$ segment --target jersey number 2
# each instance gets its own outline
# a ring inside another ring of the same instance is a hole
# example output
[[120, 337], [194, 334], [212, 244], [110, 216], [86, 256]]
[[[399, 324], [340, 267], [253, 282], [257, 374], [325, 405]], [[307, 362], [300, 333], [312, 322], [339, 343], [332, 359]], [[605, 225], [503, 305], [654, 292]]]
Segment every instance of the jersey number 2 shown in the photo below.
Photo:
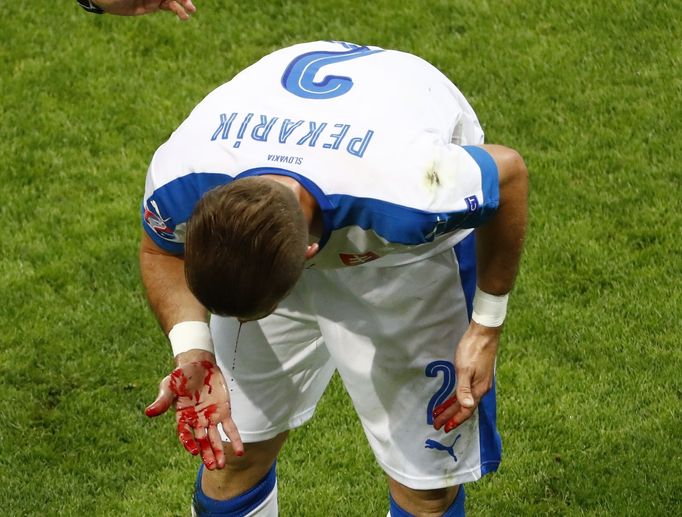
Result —
[[355, 59], [383, 51], [382, 49], [374, 49], [349, 43], [339, 43], [349, 50], [337, 52], [331, 51], [318, 51], [306, 53], [297, 57], [289, 64], [282, 77], [282, 86], [288, 91], [296, 96], [308, 99], [328, 99], [344, 95], [353, 87], [353, 81], [350, 77], [334, 75], [327, 75], [316, 81], [315, 78], [322, 67], [351, 59]]

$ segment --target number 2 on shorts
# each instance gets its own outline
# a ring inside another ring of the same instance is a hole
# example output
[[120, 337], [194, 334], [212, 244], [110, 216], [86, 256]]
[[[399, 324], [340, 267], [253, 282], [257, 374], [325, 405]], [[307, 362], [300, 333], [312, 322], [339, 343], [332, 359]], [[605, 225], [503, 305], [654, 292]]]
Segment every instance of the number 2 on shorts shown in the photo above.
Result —
[[427, 424], [433, 425], [433, 409], [444, 402], [455, 387], [456, 380], [455, 377], [455, 369], [452, 362], [441, 360], [437, 360], [428, 364], [425, 369], [425, 373], [427, 377], [437, 377], [441, 371], [443, 375], [443, 381], [441, 386], [431, 398], [428, 404], [427, 411]]

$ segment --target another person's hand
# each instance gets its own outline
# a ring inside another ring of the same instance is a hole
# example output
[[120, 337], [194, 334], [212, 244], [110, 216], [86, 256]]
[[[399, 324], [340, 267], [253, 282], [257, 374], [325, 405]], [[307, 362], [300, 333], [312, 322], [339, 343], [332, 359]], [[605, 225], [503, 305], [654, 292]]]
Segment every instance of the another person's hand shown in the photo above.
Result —
[[496, 355], [501, 332], [501, 327], [492, 328], [483, 326], [473, 321], [458, 344], [455, 360], [456, 382], [456, 391], [454, 395], [433, 410], [433, 425], [437, 430], [444, 426], [444, 432], [449, 432], [471, 417], [483, 396], [493, 386]]
[[145, 411], [146, 415], [152, 417], [162, 414], [175, 404], [178, 436], [185, 449], [193, 455], [201, 454], [202, 460], [207, 469], [224, 468], [225, 458], [221, 437], [216, 425], [220, 422], [230, 441], [235, 454], [241, 456], [244, 451], [239, 433], [231, 417], [231, 408], [226, 382], [219, 368], [213, 362], [204, 360], [192, 362], [180, 365], [161, 381], [157, 398]]
[[196, 12], [196, 7], [193, 5], [192, 0], [95, 0], [95, 4], [106, 12], [111, 14], [128, 16], [148, 14], [161, 10], [172, 12], [181, 20], [188, 20], [192, 14]]

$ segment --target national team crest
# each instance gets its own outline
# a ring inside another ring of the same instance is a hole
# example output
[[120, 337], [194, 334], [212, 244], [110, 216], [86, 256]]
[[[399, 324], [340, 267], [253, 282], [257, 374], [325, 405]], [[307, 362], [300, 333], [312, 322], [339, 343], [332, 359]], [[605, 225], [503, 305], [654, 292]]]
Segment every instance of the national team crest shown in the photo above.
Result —
[[152, 206], [151, 210], [146, 202], [144, 206], [144, 219], [146, 223], [157, 235], [165, 240], [176, 242], [181, 241], [180, 237], [178, 234], [179, 227], [174, 229], [167, 225], [167, 222], [172, 218], [164, 218], [157, 204], [153, 199], [148, 202]]
[[370, 251], [362, 254], [344, 253], [339, 253], [339, 257], [343, 263], [347, 266], [353, 266], [363, 264], [380, 258], [381, 257], [374, 252]]

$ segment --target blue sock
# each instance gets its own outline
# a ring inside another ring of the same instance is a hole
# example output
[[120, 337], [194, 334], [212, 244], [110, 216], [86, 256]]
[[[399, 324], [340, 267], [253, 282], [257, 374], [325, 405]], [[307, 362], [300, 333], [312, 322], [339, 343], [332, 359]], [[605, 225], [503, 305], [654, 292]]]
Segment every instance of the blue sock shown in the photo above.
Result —
[[[464, 485], [460, 485], [457, 496], [451, 505], [442, 516], [445, 517], [465, 517], [465, 506], [464, 508], [465, 496]], [[413, 515], [403, 509], [396, 503], [392, 497], [390, 497], [390, 513], [391, 517], [414, 517]]]
[[198, 517], [220, 516], [241, 517], [246, 515], [261, 504], [274, 489], [276, 481], [276, 461], [268, 473], [252, 488], [245, 492], [233, 498], [226, 500], [215, 500], [205, 495], [201, 487], [201, 480], [204, 467], [202, 463], [198, 473], [195, 484], [195, 490], [193, 498], [193, 507]]

